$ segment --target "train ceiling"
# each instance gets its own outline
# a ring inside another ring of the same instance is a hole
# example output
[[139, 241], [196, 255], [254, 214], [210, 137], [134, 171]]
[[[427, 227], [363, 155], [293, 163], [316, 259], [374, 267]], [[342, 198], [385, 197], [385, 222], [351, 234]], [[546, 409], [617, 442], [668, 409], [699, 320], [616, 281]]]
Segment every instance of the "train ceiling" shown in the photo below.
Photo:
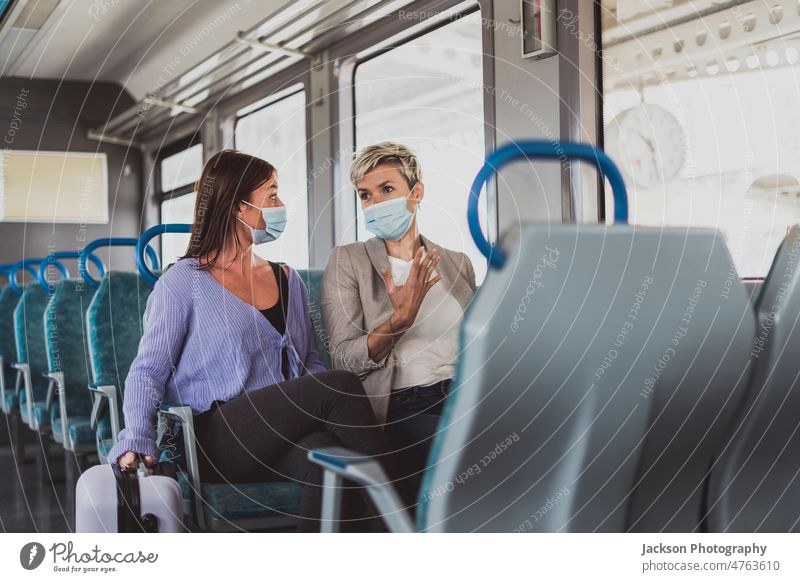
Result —
[[[247, 2], [235, 0], [16, 0], [4, 21], [0, 22], [0, 62], [5, 62], [3, 76], [116, 81], [125, 87], [139, 103], [89, 133], [92, 138], [113, 143], [133, 144], [145, 142], [181, 115], [204, 115], [223, 95], [230, 96], [304, 59], [313, 57], [327, 46], [410, 4], [412, 0], [262, 0]], [[32, 19], [20, 15], [25, 11], [38, 13], [38, 26], [31, 26]]]
[[602, 4], [604, 83], [605, 90], [628, 87], [640, 87], [669, 81], [796, 65], [800, 55], [800, 2], [793, 0], [604, 0]]

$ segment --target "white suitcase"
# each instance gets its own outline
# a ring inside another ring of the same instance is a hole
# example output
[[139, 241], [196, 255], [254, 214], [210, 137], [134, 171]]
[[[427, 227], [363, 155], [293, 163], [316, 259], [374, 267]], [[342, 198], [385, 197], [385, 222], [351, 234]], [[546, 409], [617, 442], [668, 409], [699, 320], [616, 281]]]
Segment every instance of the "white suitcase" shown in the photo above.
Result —
[[76, 486], [76, 533], [128, 532], [148, 532], [177, 533], [186, 531], [182, 522], [182, 499], [180, 486], [174, 476], [174, 469], [156, 466], [155, 473], [141, 465], [138, 472], [124, 472], [116, 465], [105, 464], [91, 467], [82, 474]]

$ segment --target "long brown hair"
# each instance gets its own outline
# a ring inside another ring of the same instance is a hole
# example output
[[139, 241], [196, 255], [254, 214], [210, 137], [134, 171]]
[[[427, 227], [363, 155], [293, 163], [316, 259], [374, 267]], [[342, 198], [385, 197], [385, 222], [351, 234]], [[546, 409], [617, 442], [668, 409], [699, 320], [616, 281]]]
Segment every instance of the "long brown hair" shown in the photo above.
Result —
[[201, 269], [206, 270], [213, 268], [231, 231], [234, 233], [238, 258], [242, 250], [242, 245], [239, 239], [235, 222], [240, 203], [248, 198], [251, 193], [271, 178], [275, 172], [275, 168], [265, 160], [231, 149], [227, 149], [219, 152], [210, 158], [205, 165], [201, 177], [195, 186], [197, 194], [190, 242], [186, 254], [181, 258], [195, 258], [208, 257], [207, 262], [199, 264]]

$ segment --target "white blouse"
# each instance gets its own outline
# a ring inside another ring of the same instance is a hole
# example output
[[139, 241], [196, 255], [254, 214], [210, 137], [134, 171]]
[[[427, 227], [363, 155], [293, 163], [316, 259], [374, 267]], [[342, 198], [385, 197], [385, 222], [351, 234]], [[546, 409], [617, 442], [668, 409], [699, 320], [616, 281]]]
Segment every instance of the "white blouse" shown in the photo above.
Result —
[[[461, 305], [448, 291], [443, 281], [438, 281], [426, 294], [413, 325], [398, 341], [394, 347], [397, 368], [394, 374], [391, 388], [395, 390], [415, 386], [425, 386], [447, 379], [453, 378], [459, 345], [459, 329], [464, 314]], [[410, 273], [411, 262], [388, 256], [394, 285], [404, 285]]]

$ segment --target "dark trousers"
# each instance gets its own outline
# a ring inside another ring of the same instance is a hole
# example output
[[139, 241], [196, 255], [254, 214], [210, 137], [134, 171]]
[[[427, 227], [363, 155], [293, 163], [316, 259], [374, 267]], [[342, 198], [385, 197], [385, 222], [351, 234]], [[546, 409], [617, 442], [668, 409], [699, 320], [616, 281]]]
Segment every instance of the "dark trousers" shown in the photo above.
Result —
[[[210, 410], [195, 417], [202, 481], [230, 483], [293, 481], [304, 487], [299, 524], [299, 531], [319, 531], [322, 493], [322, 469], [307, 459], [308, 451], [317, 448], [339, 446], [377, 458], [391, 479], [395, 479], [400, 475], [389, 455], [390, 448], [385, 435], [376, 422], [371, 406], [360, 381], [355, 375], [341, 371], [329, 371], [310, 376], [304, 376], [241, 395], [227, 402], [216, 401]], [[371, 527], [369, 520], [375, 514], [359, 488], [351, 483], [343, 482], [342, 530], [358, 531]], [[401, 488], [402, 497], [408, 497]]]
[[433, 440], [437, 432], [442, 411], [451, 381], [446, 380], [427, 386], [416, 386], [393, 391], [390, 398], [387, 416], [386, 433], [399, 464], [407, 471], [404, 481], [404, 488], [412, 494], [415, 502], [420, 488], [422, 476], [426, 468], [428, 457]]

